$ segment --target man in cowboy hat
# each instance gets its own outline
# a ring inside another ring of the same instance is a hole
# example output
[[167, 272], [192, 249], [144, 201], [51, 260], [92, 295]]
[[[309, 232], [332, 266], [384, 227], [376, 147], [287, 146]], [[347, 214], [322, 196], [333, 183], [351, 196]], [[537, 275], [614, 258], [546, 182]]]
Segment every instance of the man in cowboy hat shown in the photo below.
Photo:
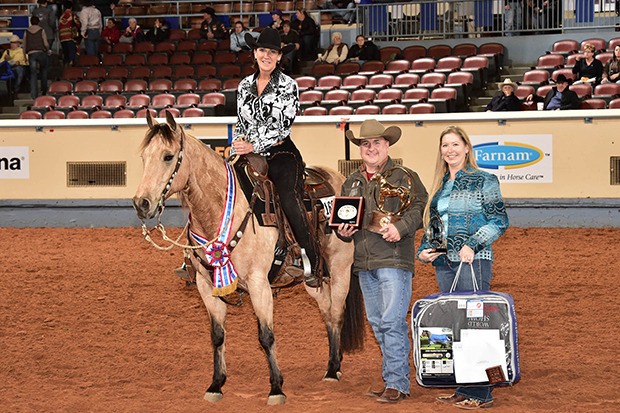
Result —
[[486, 107], [486, 111], [517, 111], [521, 110], [521, 102], [514, 94], [516, 86], [508, 77], [501, 85], [501, 91], [495, 95]]
[[543, 110], [558, 110], [579, 109], [580, 104], [580, 100], [577, 94], [569, 89], [570, 81], [566, 78], [564, 74], [559, 74], [556, 79], [556, 86], [549, 91], [544, 98], [541, 97], [535, 94], [531, 94], [526, 97], [526, 101], [543, 102]]
[[2, 56], [2, 61], [6, 61], [10, 65], [12, 70], [15, 75], [15, 79], [12, 86], [12, 93], [17, 94], [19, 90], [25, 73], [25, 69], [28, 64], [27, 58], [21, 45], [22, 41], [17, 35], [12, 35], [10, 38], [10, 48], [5, 51]]
[[204, 19], [201, 25], [200, 30], [201, 38], [205, 40], [214, 40], [218, 42], [228, 37], [228, 32], [225, 26], [216, 16], [215, 10], [211, 7], [207, 7], [201, 10]]
[[[359, 146], [362, 163], [361, 167], [347, 178], [342, 188], [342, 195], [363, 197], [365, 206], [363, 213], [362, 227], [358, 230], [347, 224], [341, 224], [338, 228], [338, 235], [344, 239], [353, 239], [355, 246], [353, 272], [358, 276], [364, 299], [367, 317], [381, 349], [383, 358], [382, 367], [383, 386], [368, 391], [368, 395], [383, 403], [397, 403], [410, 395], [409, 339], [406, 317], [411, 297], [414, 266], [414, 238], [416, 230], [422, 227], [422, 217], [427, 198], [427, 191], [416, 173], [409, 169], [398, 165], [388, 156], [389, 148], [401, 138], [401, 129], [395, 126], [385, 127], [373, 118], [362, 122], [358, 139], [350, 129], [345, 136], [354, 144]], [[378, 196], [381, 190], [379, 177], [385, 178], [390, 186], [409, 191], [410, 205], [400, 213], [399, 219], [384, 224], [378, 232], [368, 228], [378, 210], [396, 212], [404, 206], [398, 197], [386, 198], [384, 205], [378, 205]]]

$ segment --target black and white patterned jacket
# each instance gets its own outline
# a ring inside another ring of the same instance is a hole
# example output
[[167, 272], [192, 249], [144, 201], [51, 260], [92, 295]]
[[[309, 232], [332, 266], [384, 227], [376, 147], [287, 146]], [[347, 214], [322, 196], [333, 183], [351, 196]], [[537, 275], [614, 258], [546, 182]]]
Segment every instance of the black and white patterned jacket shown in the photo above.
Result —
[[290, 136], [293, 123], [299, 108], [299, 96], [297, 83], [277, 68], [271, 73], [271, 78], [262, 94], [258, 97], [257, 80], [258, 72], [243, 79], [238, 86], [237, 107], [237, 124], [232, 138], [244, 135], [248, 141], [252, 143], [255, 153], [262, 153], [276, 143]]

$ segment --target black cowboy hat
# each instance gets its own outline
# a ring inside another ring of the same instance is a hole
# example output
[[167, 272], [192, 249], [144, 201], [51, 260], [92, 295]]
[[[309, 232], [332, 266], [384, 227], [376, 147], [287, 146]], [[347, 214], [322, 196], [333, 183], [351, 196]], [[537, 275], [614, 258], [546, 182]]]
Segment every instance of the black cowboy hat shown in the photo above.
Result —
[[289, 53], [295, 49], [295, 44], [288, 44], [281, 48], [281, 40], [279, 32], [272, 28], [268, 27], [261, 31], [261, 32], [257, 40], [249, 33], [245, 33], [245, 40], [248, 45], [253, 49], [262, 47], [278, 51], [284, 54]]
[[215, 12], [214, 8], [210, 7], [206, 7], [202, 9], [201, 12], [204, 13], [210, 14], [211, 16], [215, 16], [216, 12]]
[[572, 83], [572, 79], [568, 79], [564, 74], [561, 74], [557, 76], [555, 83], [557, 84], [562, 83], [566, 83], [570, 84]]

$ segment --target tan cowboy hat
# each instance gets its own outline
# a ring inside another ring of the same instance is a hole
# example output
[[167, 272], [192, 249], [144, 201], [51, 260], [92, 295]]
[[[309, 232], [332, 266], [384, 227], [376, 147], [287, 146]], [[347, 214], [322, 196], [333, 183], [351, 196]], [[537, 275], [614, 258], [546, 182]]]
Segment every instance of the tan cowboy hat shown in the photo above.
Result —
[[16, 35], [12, 35], [10, 38], [9, 42], [12, 43], [20, 43], [23, 41]]
[[512, 82], [510, 78], [506, 78], [502, 83], [500, 89], [503, 89], [504, 86], [508, 86], [512, 87], [513, 90], [515, 90], [517, 89], [517, 85], [516, 84]]
[[402, 131], [399, 127], [395, 126], [385, 127], [375, 119], [368, 119], [361, 124], [359, 138], [355, 138], [354, 134], [352, 130], [347, 130], [344, 135], [353, 143], [358, 146], [360, 145], [362, 139], [368, 139], [382, 137], [388, 141], [390, 146], [396, 143], [400, 139]]

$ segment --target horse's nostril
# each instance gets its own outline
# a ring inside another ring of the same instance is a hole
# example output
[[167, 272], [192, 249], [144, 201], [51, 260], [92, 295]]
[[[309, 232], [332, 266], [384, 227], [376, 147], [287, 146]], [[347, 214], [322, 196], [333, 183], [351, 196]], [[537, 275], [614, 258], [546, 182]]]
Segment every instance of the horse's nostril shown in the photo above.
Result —
[[140, 209], [144, 211], [148, 211], [150, 208], [150, 203], [148, 199], [146, 198], [142, 198], [139, 202]]

